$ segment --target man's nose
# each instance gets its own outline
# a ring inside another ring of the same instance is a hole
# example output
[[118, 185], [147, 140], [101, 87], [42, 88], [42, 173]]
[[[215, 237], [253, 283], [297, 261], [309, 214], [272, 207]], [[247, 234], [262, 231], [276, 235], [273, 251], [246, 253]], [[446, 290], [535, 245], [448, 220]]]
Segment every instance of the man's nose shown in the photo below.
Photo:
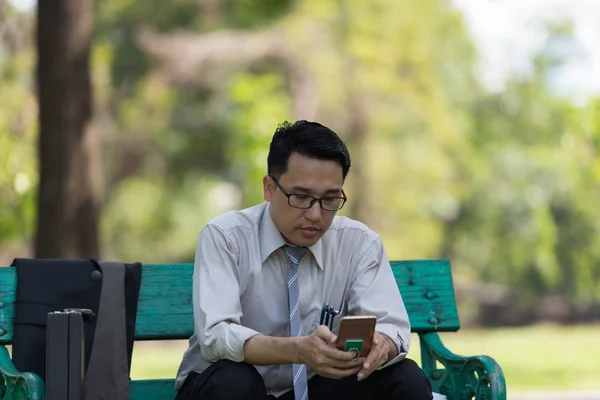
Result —
[[319, 202], [315, 201], [313, 205], [306, 211], [308, 219], [312, 220], [313, 221], [319, 221], [322, 217], [322, 209]]

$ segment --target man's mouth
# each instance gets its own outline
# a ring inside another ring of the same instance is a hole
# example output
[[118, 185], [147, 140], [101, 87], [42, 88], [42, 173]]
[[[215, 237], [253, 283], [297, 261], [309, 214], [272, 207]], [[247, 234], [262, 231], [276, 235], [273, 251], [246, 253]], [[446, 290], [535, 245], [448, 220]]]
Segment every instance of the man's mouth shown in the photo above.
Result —
[[299, 230], [304, 237], [308, 239], [312, 239], [316, 237], [319, 235], [321, 230], [315, 227], [303, 227], [305, 228], [300, 228]]

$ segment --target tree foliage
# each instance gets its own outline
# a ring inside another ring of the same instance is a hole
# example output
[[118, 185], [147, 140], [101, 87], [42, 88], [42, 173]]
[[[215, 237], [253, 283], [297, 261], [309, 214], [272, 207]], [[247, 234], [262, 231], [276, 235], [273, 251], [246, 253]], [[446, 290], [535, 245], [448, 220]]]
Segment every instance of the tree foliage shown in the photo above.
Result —
[[29, 46], [30, 38], [28, 32], [32, 20], [21, 17], [0, 1], [0, 8], [4, 8], [0, 25], [6, 28], [0, 30], [0, 207], [0, 244], [12, 247], [18, 240], [32, 237], [35, 232], [36, 184], [38, 177], [36, 157], [35, 138], [37, 126], [37, 107], [35, 101], [33, 68], [34, 56]]
[[[96, 93], [95, 123], [101, 133], [104, 168], [102, 247], [106, 258], [160, 262], [190, 261], [197, 233], [204, 223], [221, 212], [262, 201], [261, 179], [265, 172], [268, 145], [276, 124], [286, 119], [314, 119], [332, 127], [348, 141], [354, 162], [346, 187], [350, 201], [342, 213], [360, 218], [383, 235], [390, 258], [451, 258], [457, 274], [470, 279], [496, 282], [511, 286], [528, 303], [549, 292], [575, 299], [600, 299], [600, 213], [597, 209], [600, 175], [600, 97], [581, 105], [553, 93], [548, 79], [565, 60], [552, 52], [552, 41], [570, 36], [568, 25], [549, 26], [549, 46], [541, 49], [532, 61], [535, 73], [526, 77], [511, 77], [503, 91], [491, 93], [481, 86], [476, 73], [477, 53], [460, 14], [443, 0], [402, 1], [376, 0], [365, 2], [335, 1], [181, 0], [176, 2], [107, 0], [96, 3], [96, 30], [93, 49], [93, 77]], [[9, 106], [0, 108], [2, 154], [18, 154], [7, 168], [0, 164], [2, 199], [0, 240], [32, 237], [33, 197], [37, 178], [32, 147], [36, 114], [25, 113], [26, 141], [11, 122], [29, 103], [31, 88], [18, 83], [27, 79], [32, 56], [30, 47], [20, 55], [0, 59], [3, 89], [0, 96]], [[20, 195], [14, 186], [24, 173], [30, 186]]]

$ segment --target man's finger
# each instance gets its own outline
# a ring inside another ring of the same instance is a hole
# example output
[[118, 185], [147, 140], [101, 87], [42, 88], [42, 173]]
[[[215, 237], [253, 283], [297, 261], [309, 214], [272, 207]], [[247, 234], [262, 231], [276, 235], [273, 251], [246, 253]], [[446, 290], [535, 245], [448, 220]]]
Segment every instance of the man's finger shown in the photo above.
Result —
[[319, 375], [324, 376], [329, 378], [338, 379], [344, 378], [356, 374], [362, 369], [362, 365], [360, 365], [353, 368], [343, 369], [328, 367], [322, 369], [318, 371]]
[[375, 351], [370, 352], [367, 357], [363, 366], [365, 369], [369, 369], [376, 363], [379, 358], [381, 354], [381, 348], [378, 346], [376, 346], [371, 349]]
[[329, 343], [337, 337], [331, 332], [327, 326], [323, 325], [320, 325], [314, 332], [315, 335]]
[[334, 360], [341, 361], [348, 361], [352, 360], [356, 358], [356, 353], [352, 351], [346, 351], [340, 350], [336, 347], [327, 345], [323, 346], [319, 345], [319, 351], [325, 356]]
[[334, 366], [339, 369], [343, 369], [345, 370], [350, 369], [354, 369], [358, 367], [361, 369], [365, 367], [363, 365], [366, 359], [365, 357], [361, 357], [355, 360], [342, 362], [337, 361], [335, 365]]
[[[363, 365], [362, 369], [358, 374], [358, 379], [360, 380], [364, 379], [370, 375], [375, 368], [379, 366], [379, 361], [382, 357], [382, 346], [374, 345], [368, 355]], [[375, 338], [374, 341], [375, 345]]]
[[336, 348], [326, 348], [328, 349], [323, 349], [323, 351], [324, 355], [334, 360], [346, 362], [354, 360], [356, 357], [356, 353], [352, 351], [343, 351]]

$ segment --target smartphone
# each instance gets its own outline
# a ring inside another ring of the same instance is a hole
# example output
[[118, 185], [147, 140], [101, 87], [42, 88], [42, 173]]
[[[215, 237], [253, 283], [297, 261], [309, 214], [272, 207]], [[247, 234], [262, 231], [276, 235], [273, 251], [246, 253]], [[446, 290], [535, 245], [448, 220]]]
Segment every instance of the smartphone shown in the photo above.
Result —
[[341, 319], [336, 345], [339, 350], [347, 351], [356, 350], [360, 356], [366, 356], [370, 350], [377, 320], [375, 316], [346, 316]]

